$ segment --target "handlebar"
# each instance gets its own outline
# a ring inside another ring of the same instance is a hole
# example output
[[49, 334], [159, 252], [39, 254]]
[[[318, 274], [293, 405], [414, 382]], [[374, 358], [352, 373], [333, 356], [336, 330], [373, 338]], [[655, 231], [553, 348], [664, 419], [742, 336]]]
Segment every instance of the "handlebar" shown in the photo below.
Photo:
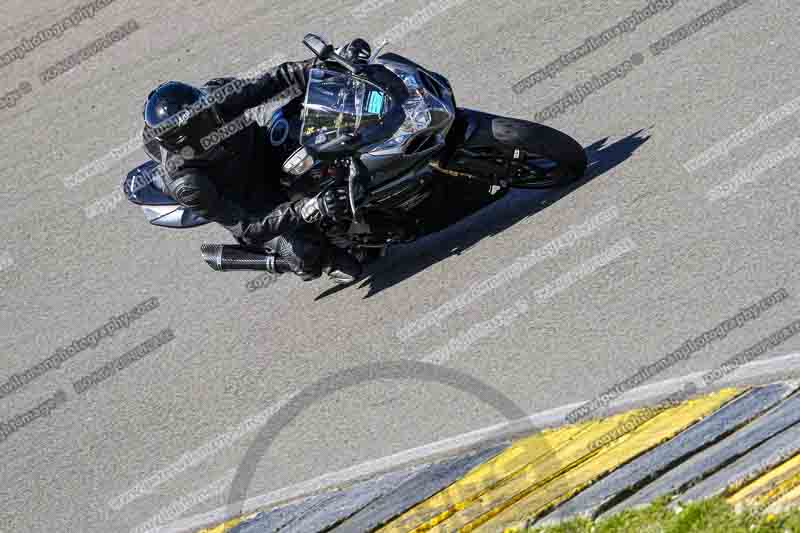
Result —
[[325, 41], [320, 37], [314, 34], [308, 33], [303, 40], [303, 44], [307, 47], [323, 62], [328, 61], [338, 64], [345, 68], [352, 74], [357, 74], [362, 70], [359, 66], [337, 54], [333, 46]]

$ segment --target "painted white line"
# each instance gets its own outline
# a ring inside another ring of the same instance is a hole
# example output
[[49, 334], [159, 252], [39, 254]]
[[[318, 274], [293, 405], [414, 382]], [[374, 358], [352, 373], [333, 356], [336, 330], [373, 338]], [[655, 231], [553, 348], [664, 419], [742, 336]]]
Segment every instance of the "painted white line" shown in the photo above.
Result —
[[130, 533], [157, 533], [159, 525], [179, 517], [184, 513], [211, 498], [225, 493], [235, 477], [236, 473], [236, 469], [231, 469], [222, 476], [222, 477], [200, 490], [191, 493], [182, 497], [161, 510], [147, 521], [130, 530]]
[[219, 452], [228, 448], [246, 436], [257, 431], [272, 418], [276, 412], [291, 400], [300, 391], [296, 391], [281, 398], [261, 411], [242, 422], [233, 430], [219, 435], [207, 441], [199, 447], [189, 452], [184, 453], [178, 460], [143, 479], [124, 492], [108, 501], [107, 503], [113, 510], [118, 511], [140, 497], [149, 494], [162, 484], [172, 479], [183, 472], [203, 462]]
[[[509, 438], [522, 431], [537, 430], [565, 425], [565, 416], [586, 401], [582, 401], [537, 413], [516, 421], [505, 422], [367, 462], [246, 500], [241, 507], [241, 514], [249, 514], [257, 510], [271, 507], [284, 502], [306, 496], [409, 465], [468, 450], [486, 442]], [[593, 414], [600, 417], [657, 402], [664, 397], [683, 389], [688, 382], [695, 382], [699, 394], [735, 386], [755, 385], [800, 378], [800, 352], [746, 364], [707, 388], [702, 378], [709, 370], [700, 371], [689, 375], [639, 387], [626, 392], [607, 407]], [[218, 524], [235, 517], [226, 516], [226, 506], [207, 513], [197, 515], [158, 529], [158, 533], [183, 533]]]

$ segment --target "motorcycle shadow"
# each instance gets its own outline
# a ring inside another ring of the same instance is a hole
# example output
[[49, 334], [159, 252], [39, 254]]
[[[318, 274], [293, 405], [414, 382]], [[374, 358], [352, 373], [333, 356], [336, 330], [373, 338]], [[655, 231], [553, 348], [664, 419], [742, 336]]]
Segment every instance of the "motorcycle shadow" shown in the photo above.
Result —
[[425, 237], [411, 244], [398, 246], [391, 249], [388, 256], [366, 267], [366, 276], [362, 280], [346, 286], [337, 286], [323, 292], [314, 300], [319, 300], [356, 284], [359, 289], [368, 288], [365, 299], [373, 296], [410, 278], [440, 261], [454, 255], [460, 255], [483, 239], [498, 234], [524, 219], [531, 216], [548, 207], [627, 160], [639, 147], [650, 139], [650, 135], [644, 133], [646, 129], [641, 129], [607, 146], [608, 137], [597, 141], [585, 148], [590, 163], [583, 178], [565, 187], [543, 190], [512, 190], [502, 198], [466, 216], [445, 229]]

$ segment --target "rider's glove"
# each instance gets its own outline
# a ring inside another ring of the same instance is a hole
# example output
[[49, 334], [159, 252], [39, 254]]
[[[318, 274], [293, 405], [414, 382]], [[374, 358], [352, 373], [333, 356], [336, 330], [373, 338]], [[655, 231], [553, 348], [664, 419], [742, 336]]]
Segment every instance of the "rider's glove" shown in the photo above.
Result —
[[349, 212], [349, 201], [348, 190], [345, 186], [328, 189], [328, 190], [314, 197], [300, 203], [299, 212], [304, 221], [308, 223], [312, 223], [316, 222], [322, 218], [333, 222], [337, 222], [346, 217]]

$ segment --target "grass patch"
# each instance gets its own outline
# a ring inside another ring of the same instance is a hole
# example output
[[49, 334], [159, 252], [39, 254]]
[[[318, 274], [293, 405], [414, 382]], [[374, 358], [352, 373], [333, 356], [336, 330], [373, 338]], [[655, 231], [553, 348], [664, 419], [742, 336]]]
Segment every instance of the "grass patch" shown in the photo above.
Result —
[[721, 497], [689, 505], [677, 513], [668, 508], [666, 500], [662, 499], [644, 508], [633, 511], [626, 511], [612, 517], [595, 522], [584, 519], [576, 519], [551, 527], [526, 529], [524, 533], [627, 533], [631, 532], [644, 533], [800, 533], [800, 509], [778, 515], [765, 515], [754, 511], [736, 512]]

